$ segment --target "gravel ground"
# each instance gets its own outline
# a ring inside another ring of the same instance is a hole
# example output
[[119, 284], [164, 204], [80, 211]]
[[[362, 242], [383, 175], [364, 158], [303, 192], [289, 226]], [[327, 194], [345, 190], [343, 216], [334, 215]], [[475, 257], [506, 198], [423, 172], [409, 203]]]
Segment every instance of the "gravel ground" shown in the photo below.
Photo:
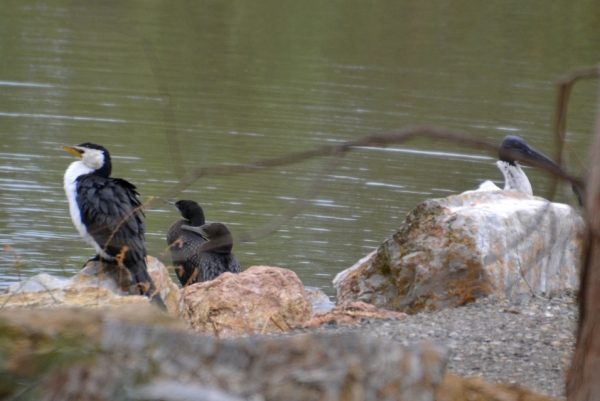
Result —
[[576, 297], [574, 293], [557, 293], [543, 296], [522, 296], [512, 299], [484, 298], [462, 307], [434, 312], [422, 312], [400, 321], [366, 320], [359, 326], [325, 325], [318, 330], [334, 333], [342, 331], [360, 331], [391, 338], [407, 346], [426, 339], [443, 343], [449, 350], [449, 363], [447, 368], [452, 372], [464, 377], [479, 376], [490, 382], [498, 382], [518, 384], [555, 397], [565, 397], [564, 379], [574, 347], [576, 325], [578, 312]]

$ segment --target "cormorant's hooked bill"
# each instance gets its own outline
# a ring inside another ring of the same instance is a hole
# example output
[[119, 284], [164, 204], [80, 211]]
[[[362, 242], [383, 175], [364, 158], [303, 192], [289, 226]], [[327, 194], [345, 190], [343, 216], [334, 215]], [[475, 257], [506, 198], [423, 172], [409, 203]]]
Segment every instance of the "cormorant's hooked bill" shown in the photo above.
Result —
[[107, 262], [122, 265], [130, 272], [136, 292], [151, 298], [153, 302], [164, 308], [165, 307], [147, 270], [146, 262], [145, 229], [145, 219], [135, 186], [126, 180], [110, 177], [112, 168], [110, 155], [107, 149], [102, 146], [87, 142], [74, 146], [64, 146], [63, 149], [81, 158], [69, 166], [64, 175], [64, 189], [69, 202], [70, 213], [74, 224], [83, 239], [95, 248], [97, 254], [93, 259], [101, 259]]

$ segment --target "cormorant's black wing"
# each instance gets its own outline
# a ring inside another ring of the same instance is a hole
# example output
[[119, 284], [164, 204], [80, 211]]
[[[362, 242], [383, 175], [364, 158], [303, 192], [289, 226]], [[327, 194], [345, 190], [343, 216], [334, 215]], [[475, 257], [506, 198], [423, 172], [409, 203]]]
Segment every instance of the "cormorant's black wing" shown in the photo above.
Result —
[[242, 272], [242, 270], [238, 260], [232, 253], [226, 254], [207, 252], [201, 252], [200, 254], [200, 267], [199, 265], [200, 273], [198, 279], [196, 282], [209, 281], [213, 280], [223, 273], [227, 272], [236, 273]]
[[192, 283], [197, 282], [198, 272], [198, 268], [200, 261], [198, 252], [200, 247], [206, 240], [199, 235], [187, 230], [182, 230], [180, 226], [191, 224], [185, 220], [180, 220], [173, 223], [170, 227], [167, 233], [167, 241], [170, 251], [174, 268], [178, 278], [184, 287]]
[[138, 294], [149, 296], [153, 302], [162, 308], [166, 308], [147, 270], [146, 261], [145, 231], [146, 229], [144, 216], [135, 186], [125, 180], [114, 178], [105, 178], [93, 175], [82, 175], [77, 180], [77, 201], [79, 205], [82, 221], [86, 226], [88, 232], [104, 251], [108, 255], [116, 258], [121, 254], [123, 264], [130, 272]]
[[146, 253], [144, 234], [145, 234], [145, 226], [144, 215], [141, 209], [141, 205], [137, 197], [135, 186], [122, 179], [106, 178], [90, 175], [83, 175], [77, 181], [77, 201], [79, 205], [82, 222], [86, 225], [88, 232], [108, 255], [115, 257], [127, 247], [128, 251], [124, 255], [124, 264], [129, 268], [130, 262], [134, 264], [144, 260]]

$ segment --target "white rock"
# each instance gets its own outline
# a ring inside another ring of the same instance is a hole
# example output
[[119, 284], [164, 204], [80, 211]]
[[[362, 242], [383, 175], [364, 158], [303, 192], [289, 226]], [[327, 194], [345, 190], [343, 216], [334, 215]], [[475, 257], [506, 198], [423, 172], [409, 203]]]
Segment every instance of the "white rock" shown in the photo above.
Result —
[[460, 305], [487, 294], [501, 294], [507, 296], [577, 288], [584, 223], [580, 216], [569, 206], [510, 191], [472, 191], [458, 195], [422, 202], [407, 217], [395, 235], [384, 241], [377, 251], [360, 260], [357, 264], [336, 276], [334, 284], [338, 304], [360, 301], [368, 302], [380, 307], [408, 312]]

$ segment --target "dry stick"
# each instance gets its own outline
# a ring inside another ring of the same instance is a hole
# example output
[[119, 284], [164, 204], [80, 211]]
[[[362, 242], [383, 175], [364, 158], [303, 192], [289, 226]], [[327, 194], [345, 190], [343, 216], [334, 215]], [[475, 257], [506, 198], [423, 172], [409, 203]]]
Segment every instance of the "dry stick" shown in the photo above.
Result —
[[[211, 176], [220, 175], [225, 176], [252, 172], [263, 169], [293, 164], [317, 157], [334, 156], [324, 172], [307, 192], [304, 197], [294, 204], [280, 216], [262, 228], [251, 233], [244, 233], [235, 237], [235, 242], [256, 240], [276, 230], [303, 208], [305, 204], [317, 194], [323, 185], [323, 180], [326, 174], [334, 169], [346, 152], [363, 146], [378, 146], [383, 147], [393, 144], [399, 144], [420, 137], [457, 143], [484, 150], [498, 152], [499, 146], [482, 139], [474, 137], [462, 131], [433, 126], [410, 126], [402, 129], [386, 133], [375, 133], [350, 141], [335, 145], [327, 145], [316, 149], [298, 152], [292, 152], [280, 157], [255, 160], [246, 164], [205, 167], [193, 169], [181, 180], [166, 192], [162, 197], [167, 198], [172, 197], [190, 186], [196, 180], [204, 176]], [[582, 187], [580, 180], [567, 174], [559, 168], [554, 169], [538, 164], [527, 162], [535, 166], [543, 168], [560, 177]], [[519, 155], [513, 155], [516, 159], [521, 161]]]
[[[269, 316], [269, 320], [270, 318], [272, 322], [276, 324], [274, 325], [280, 328], [278, 329], [285, 333], [287, 331], [282, 327], [281, 326], [274, 318], [273, 320], [273, 316]], [[288, 326], [289, 328], [289, 325]], [[290, 329], [291, 331], [291, 328]]]
[[167, 198], [174, 196], [187, 188], [199, 178], [204, 176], [231, 175], [254, 172], [263, 169], [294, 164], [317, 157], [329, 156], [338, 153], [344, 153], [356, 147], [369, 146], [379, 146], [384, 147], [388, 145], [402, 143], [417, 137], [424, 137], [443, 140], [470, 145], [470, 146], [491, 151], [498, 151], [498, 146], [481, 139], [473, 137], [462, 131], [452, 130], [442, 127], [426, 126], [408, 127], [387, 133], [373, 133], [355, 140], [335, 145], [327, 145], [311, 150], [289, 153], [280, 157], [260, 159], [244, 164], [194, 168], [190, 171], [176, 184], [167, 191], [162, 197]]
[[211, 318], [211, 322], [213, 326], [214, 332], [215, 330], [215, 336], [216, 334], [217, 338], [220, 338], [220, 333], [217, 327], [217, 323], [213, 320]]
[[260, 228], [251, 232], [245, 232], [234, 236], [234, 243], [245, 242], [250, 242], [263, 237], [275, 231], [292, 218], [303, 209], [306, 204], [318, 194], [324, 185], [324, 178], [328, 175], [335, 169], [341, 160], [341, 154], [335, 154], [326, 165], [323, 172], [313, 183], [303, 197], [298, 199], [279, 216], [272, 220], [267, 224]]
[[[570, 74], [559, 81], [559, 90], [557, 102], [557, 106], [554, 124], [554, 134], [556, 145], [555, 161], [560, 167], [562, 164], [566, 132], [568, 106], [571, 90], [575, 83], [582, 79], [595, 78], [600, 77], [600, 65], [592, 68], [586, 68], [574, 71]], [[552, 198], [556, 192], [557, 184], [557, 176], [553, 177], [547, 198]]]
[[268, 316], [270, 317], [266, 319], [262, 329], [260, 333], [262, 335], [266, 333], [266, 329], [269, 322], [271, 318], [271, 316]]

